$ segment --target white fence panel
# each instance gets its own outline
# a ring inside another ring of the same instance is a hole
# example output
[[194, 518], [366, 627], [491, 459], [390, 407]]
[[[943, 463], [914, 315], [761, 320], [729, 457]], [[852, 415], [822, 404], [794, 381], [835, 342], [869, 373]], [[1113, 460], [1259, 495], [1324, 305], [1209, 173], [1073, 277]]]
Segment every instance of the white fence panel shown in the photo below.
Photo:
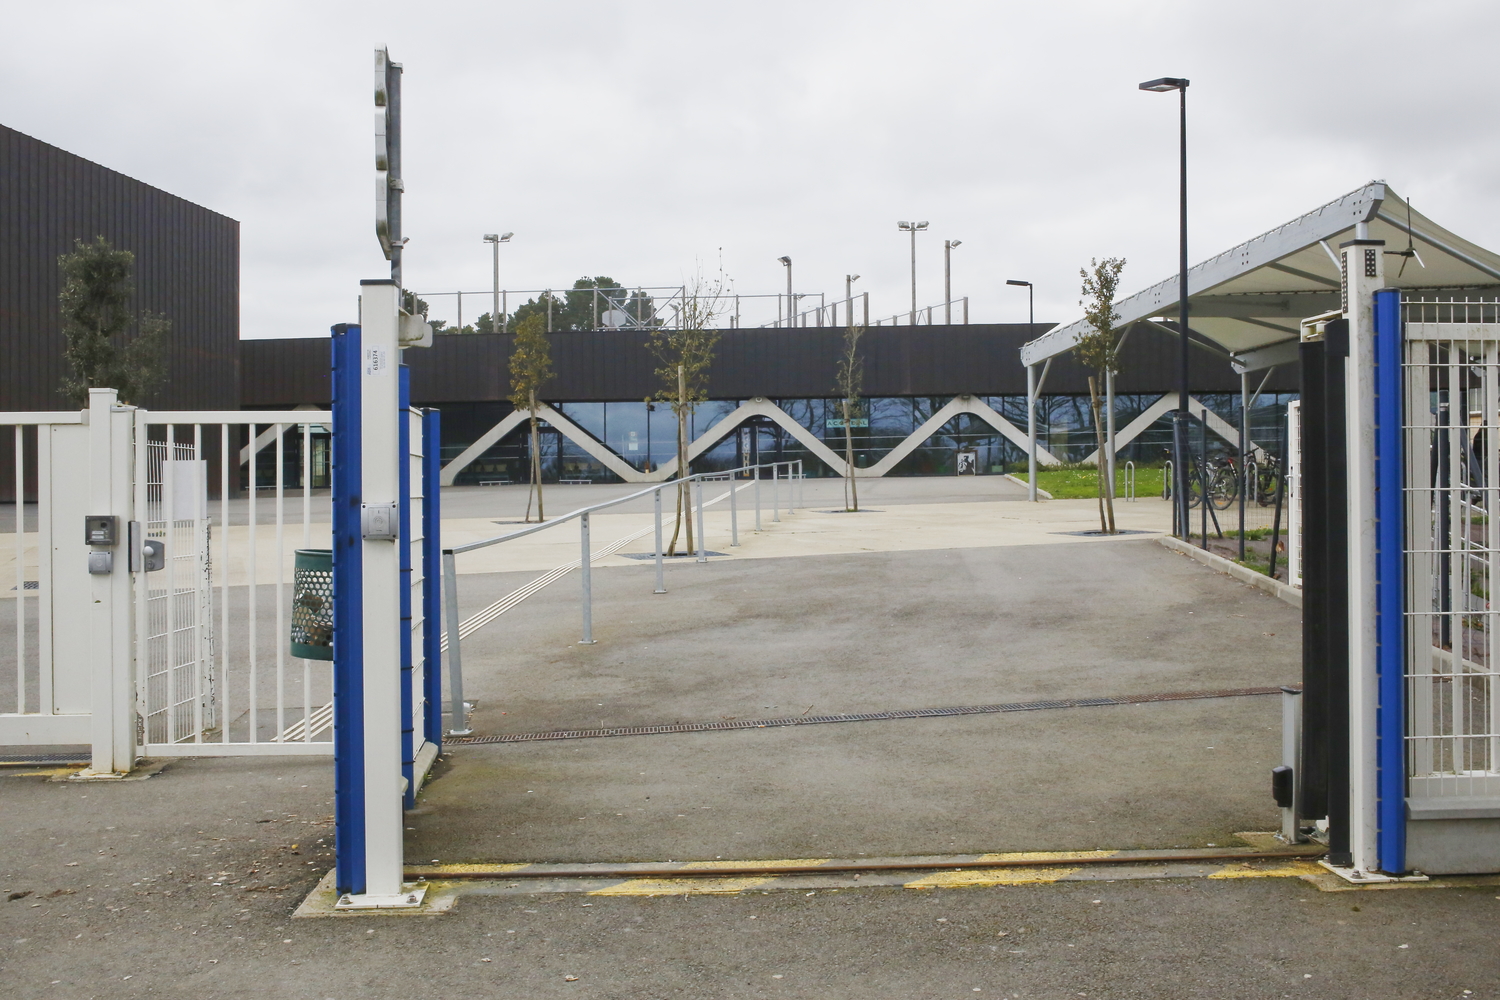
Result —
[[[1493, 606], [1495, 554], [1500, 547], [1500, 523], [1494, 516], [1500, 471], [1500, 326], [1494, 322], [1495, 303], [1415, 303], [1405, 304], [1407, 347], [1405, 426], [1407, 510], [1408, 773], [1412, 800], [1500, 796], [1500, 625]], [[1453, 339], [1441, 339], [1445, 328]]]

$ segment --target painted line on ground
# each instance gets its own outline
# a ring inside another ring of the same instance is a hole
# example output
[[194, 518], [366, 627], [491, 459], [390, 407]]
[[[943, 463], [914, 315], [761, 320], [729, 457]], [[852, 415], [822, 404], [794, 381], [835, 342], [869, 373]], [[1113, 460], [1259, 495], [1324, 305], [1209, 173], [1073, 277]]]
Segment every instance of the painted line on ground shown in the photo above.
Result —
[[769, 719], [707, 722], [491, 735], [445, 740], [445, 746], [502, 744], [611, 737], [757, 729], [828, 724], [998, 714], [1073, 708], [1116, 706], [1168, 702], [1276, 695], [1282, 692], [1281, 686], [1274, 686], [1090, 698], [1065, 698], [1012, 703], [813, 716], [799, 716]]

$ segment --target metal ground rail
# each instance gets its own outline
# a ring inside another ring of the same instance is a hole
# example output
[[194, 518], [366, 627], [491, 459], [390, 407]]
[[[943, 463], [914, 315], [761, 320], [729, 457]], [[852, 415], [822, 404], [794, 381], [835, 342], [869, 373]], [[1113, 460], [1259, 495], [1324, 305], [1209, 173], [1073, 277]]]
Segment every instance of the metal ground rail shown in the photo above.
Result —
[[[782, 509], [781, 488], [784, 481], [787, 489], [786, 513], [791, 514], [802, 504], [805, 479], [802, 460], [746, 465], [728, 470], [690, 475], [570, 512], [550, 521], [442, 550], [443, 564], [443, 597], [446, 625], [442, 643], [448, 654], [449, 679], [448, 732], [456, 737], [469, 735], [464, 709], [461, 640], [464, 634], [458, 613], [456, 556], [510, 541], [553, 528], [575, 519], [579, 521], [582, 629], [580, 644], [593, 644], [592, 625], [590, 514], [654, 494], [655, 540], [655, 594], [665, 594], [662, 491], [691, 484], [693, 497], [687, 512], [690, 519], [696, 517], [696, 562], [707, 563], [709, 554], [704, 544], [704, 482], [728, 480], [731, 521], [731, 546], [738, 547], [738, 491], [749, 486], [753, 491], [755, 531], [762, 530], [762, 480], [770, 479], [771, 521], [780, 522]], [[740, 486], [737, 482], [743, 474], [749, 481]]]

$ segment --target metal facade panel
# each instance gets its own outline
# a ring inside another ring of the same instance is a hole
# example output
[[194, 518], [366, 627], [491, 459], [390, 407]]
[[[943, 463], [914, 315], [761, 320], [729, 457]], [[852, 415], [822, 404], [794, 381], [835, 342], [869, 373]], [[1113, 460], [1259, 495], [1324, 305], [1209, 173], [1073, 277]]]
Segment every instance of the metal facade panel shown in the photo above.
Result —
[[[1019, 347], [1047, 324], [974, 324], [964, 326], [871, 327], [862, 341], [866, 396], [1025, 395], [1026, 374], [1018, 359]], [[842, 331], [835, 328], [761, 329], [723, 330], [710, 376], [710, 397], [719, 399], [832, 397]], [[656, 361], [647, 348], [644, 333], [620, 331], [582, 331], [551, 334], [555, 378], [546, 385], [546, 400], [573, 402], [642, 400], [657, 392]], [[432, 348], [405, 351], [412, 373], [412, 397], [416, 405], [501, 402], [507, 397], [511, 335], [438, 336]], [[242, 344], [243, 400], [246, 407], [328, 405], [326, 342], [319, 340], [249, 340]], [[1174, 334], [1142, 325], [1126, 341], [1116, 391], [1122, 393], [1163, 393], [1175, 389], [1177, 340]], [[1240, 381], [1225, 358], [1194, 350], [1191, 384], [1194, 392], [1239, 392]], [[1055, 359], [1043, 390], [1048, 394], [1087, 394], [1087, 374], [1067, 355]], [[1295, 365], [1276, 370], [1267, 391], [1296, 391], [1299, 382]]]
[[66, 371], [57, 302], [60, 280], [57, 258], [72, 249], [75, 239], [91, 240], [99, 234], [136, 255], [134, 308], [166, 314], [174, 325], [167, 349], [167, 380], [157, 392], [138, 402], [159, 409], [233, 408], [239, 404], [239, 269], [238, 222], [6, 127], [0, 125], [0, 410], [64, 410], [68, 403], [56, 389]]

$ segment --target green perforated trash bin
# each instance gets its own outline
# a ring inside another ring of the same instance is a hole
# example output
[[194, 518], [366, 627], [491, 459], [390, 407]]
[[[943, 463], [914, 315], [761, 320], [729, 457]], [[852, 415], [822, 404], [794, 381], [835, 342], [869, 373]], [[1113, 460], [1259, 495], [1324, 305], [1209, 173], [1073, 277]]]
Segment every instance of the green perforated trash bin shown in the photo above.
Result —
[[295, 552], [294, 575], [294, 596], [290, 634], [292, 655], [303, 658], [333, 660], [333, 590], [332, 550], [312, 549], [299, 549]]

